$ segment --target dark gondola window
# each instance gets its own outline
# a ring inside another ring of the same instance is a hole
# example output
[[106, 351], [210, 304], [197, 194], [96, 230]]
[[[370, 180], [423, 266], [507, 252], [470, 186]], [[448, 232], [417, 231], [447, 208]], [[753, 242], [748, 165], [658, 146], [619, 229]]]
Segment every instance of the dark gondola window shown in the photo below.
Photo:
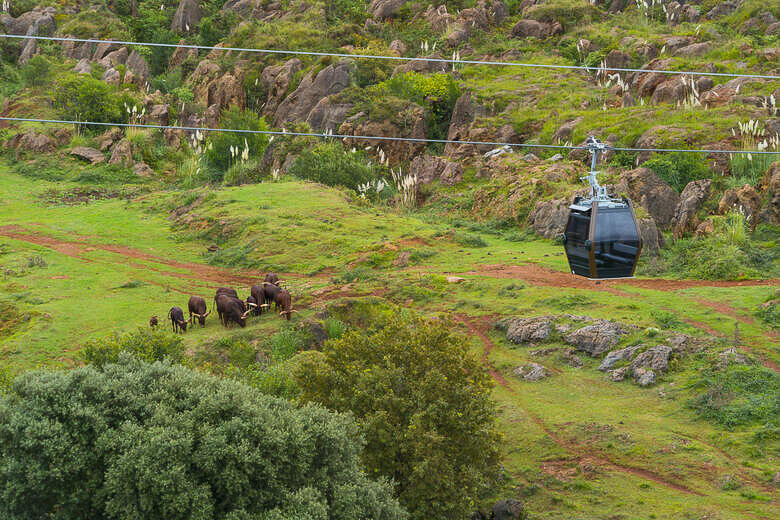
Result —
[[589, 276], [590, 271], [589, 248], [585, 243], [589, 240], [590, 224], [590, 209], [582, 211], [572, 209], [568, 220], [564, 235], [566, 240], [565, 243], [566, 254], [569, 261], [571, 271], [578, 275]]
[[597, 273], [599, 278], [632, 276], [634, 264], [639, 253], [640, 242], [630, 206], [615, 208], [599, 208], [594, 235], [594, 255]]

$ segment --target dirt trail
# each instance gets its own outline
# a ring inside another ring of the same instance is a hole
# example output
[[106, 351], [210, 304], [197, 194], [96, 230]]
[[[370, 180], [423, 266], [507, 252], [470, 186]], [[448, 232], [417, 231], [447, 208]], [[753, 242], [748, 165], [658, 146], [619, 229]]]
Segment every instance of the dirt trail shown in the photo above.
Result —
[[780, 279], [730, 281], [716, 280], [680, 280], [658, 279], [641, 279], [631, 278], [627, 279], [594, 281], [568, 273], [529, 263], [520, 265], [487, 264], [480, 266], [477, 270], [458, 274], [473, 275], [484, 275], [496, 278], [502, 278], [521, 279], [535, 285], [553, 287], [586, 289], [611, 292], [617, 290], [616, 286], [625, 285], [639, 288], [663, 291], [672, 291], [698, 287], [736, 287], [759, 286], [780, 286]]
[[[595, 462], [599, 465], [642, 478], [670, 488], [683, 493], [704, 496], [703, 493], [693, 490], [682, 484], [672, 481], [661, 475], [650, 470], [627, 465], [605, 458], [604, 454], [594, 452], [589, 448], [570, 441], [561, 437], [547, 426], [542, 418], [532, 413], [515, 402], [513, 404], [522, 410], [524, 414], [531, 418], [540, 429], [561, 448], [571, 454], [579, 463], [587, 461]], [[490, 321], [489, 317], [479, 319], [469, 318], [465, 315], [459, 313], [456, 317], [457, 321], [464, 325], [469, 331], [478, 336], [484, 345], [482, 358], [496, 382], [514, 394], [514, 391], [506, 380], [492, 365], [489, 360], [489, 354], [495, 346], [486, 333]]]
[[[88, 242], [84, 239], [72, 240], [64, 240], [28, 231], [18, 226], [11, 225], [0, 227], [0, 236], [48, 247], [62, 254], [86, 261], [93, 261], [83, 255], [89, 251], [100, 250], [123, 256], [127, 259], [144, 260], [187, 271], [182, 273], [166, 271], [151, 265], [133, 264], [136, 268], [158, 272], [167, 276], [189, 280], [197, 280], [203, 282], [211, 282], [217, 286], [227, 284], [251, 285], [258, 282], [259, 273], [250, 271], [236, 271], [197, 263], [181, 262], [147, 253], [139, 250], [119, 245], [103, 244]], [[279, 273], [280, 277], [291, 276], [299, 276], [292, 273]]]

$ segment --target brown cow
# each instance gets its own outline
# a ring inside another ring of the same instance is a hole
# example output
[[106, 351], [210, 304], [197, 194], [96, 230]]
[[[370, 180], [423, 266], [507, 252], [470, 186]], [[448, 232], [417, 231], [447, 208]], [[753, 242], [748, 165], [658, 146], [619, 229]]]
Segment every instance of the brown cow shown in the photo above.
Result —
[[280, 306], [282, 310], [279, 314], [286, 317], [287, 320], [289, 321], [291, 317], [291, 313], [298, 311], [292, 310], [291, 297], [290, 293], [285, 289], [280, 289], [276, 296], [275, 301], [277, 305], [277, 310]]
[[182, 309], [175, 306], [170, 309], [169, 313], [169, 317], [171, 320], [174, 333], [180, 333], [186, 332], [187, 326], [187, 321], [184, 320], [184, 315]]
[[189, 317], [189, 321], [192, 326], [193, 322], [193, 317], [197, 318], [200, 325], [203, 327], [205, 326], [205, 318], [210, 314], [210, 310], [207, 311], [207, 306], [206, 301], [202, 297], [193, 295], [189, 300], [188, 305]]

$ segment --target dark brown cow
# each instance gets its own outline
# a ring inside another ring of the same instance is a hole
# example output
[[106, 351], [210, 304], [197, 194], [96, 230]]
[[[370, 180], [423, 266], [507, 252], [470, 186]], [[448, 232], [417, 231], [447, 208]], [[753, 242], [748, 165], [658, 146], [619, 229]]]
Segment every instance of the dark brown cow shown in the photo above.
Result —
[[267, 273], [265, 277], [264, 281], [278, 286], [279, 284], [279, 280], [278, 276], [274, 273]]
[[202, 297], [193, 295], [189, 300], [188, 305], [189, 317], [189, 321], [192, 326], [193, 322], [193, 317], [197, 318], [200, 325], [203, 327], [205, 326], [205, 320], [211, 311], [207, 309], [206, 301]]
[[217, 312], [222, 316], [223, 324], [226, 328], [230, 322], [236, 323], [242, 328], [246, 326], [246, 318], [251, 311], [246, 309], [245, 303], [239, 299], [225, 294], [221, 294], [216, 296], [215, 300], [217, 308]]
[[277, 307], [281, 307], [282, 311], [278, 313], [285, 317], [289, 321], [291, 317], [291, 313], [298, 311], [292, 310], [291, 296], [289, 292], [284, 289], [280, 289], [277, 294], [275, 300]]
[[169, 313], [169, 317], [171, 320], [174, 333], [182, 333], [186, 332], [187, 326], [187, 321], [184, 320], [184, 315], [182, 309], [175, 306], [170, 309]]
[[150, 318], [149, 324], [152, 329], [156, 329], [158, 327], [159, 323], [158, 317], [155, 315]]
[[[238, 299], [238, 294], [233, 288], [229, 288], [219, 287], [216, 292], [214, 301], [217, 302], [217, 298], [221, 295], [226, 295], [236, 299]], [[221, 324], [226, 325], [223, 318], [223, 314], [220, 310], [218, 305], [217, 310]]]
[[254, 301], [258, 306], [254, 309], [254, 313], [257, 317], [261, 315], [264, 308], [268, 306], [266, 301], [264, 289], [262, 285], [253, 285], [250, 290], [251, 296], [254, 300]]
[[268, 305], [273, 301], [276, 310], [278, 310], [278, 305], [276, 301], [277, 294], [282, 290], [276, 285], [269, 282], [263, 282], [262, 284], [264, 296], [264, 300]]

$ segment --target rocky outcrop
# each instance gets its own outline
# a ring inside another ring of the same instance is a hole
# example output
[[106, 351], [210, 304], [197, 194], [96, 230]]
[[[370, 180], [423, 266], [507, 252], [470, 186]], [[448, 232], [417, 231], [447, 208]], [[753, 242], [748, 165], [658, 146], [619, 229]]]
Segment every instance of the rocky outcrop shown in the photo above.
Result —
[[115, 145], [112, 150], [111, 156], [108, 162], [110, 164], [120, 164], [129, 167], [133, 165], [131, 144], [127, 139], [123, 139]]
[[[412, 72], [425, 73], [446, 72], [448, 69], [448, 64], [441, 61], [436, 61], [417, 60], [413, 61], [407, 61], [404, 63], [400, 64], [394, 68], [393, 75], [400, 73]], [[435, 52], [425, 57], [426, 58], [430, 58], [434, 60], [442, 60], [442, 54]]]
[[6, 34], [21, 35], [30, 35], [49, 36], [53, 35], [56, 30], [56, 23], [55, 19], [56, 9], [53, 7], [35, 7], [35, 8], [20, 15], [19, 17], [15, 18], [7, 14], [0, 15], [0, 22], [4, 25]]
[[526, 318], [513, 318], [506, 321], [506, 329], [507, 339], [513, 343], [518, 344], [533, 342], [544, 342], [549, 339], [553, 329], [553, 318], [549, 316]]
[[598, 368], [598, 370], [603, 371], [612, 370], [619, 361], [626, 360], [630, 360], [638, 350], [642, 348], [641, 344], [640, 345], [632, 346], [622, 349], [609, 352], [604, 358]]
[[660, 249], [666, 244], [662, 233], [656, 225], [655, 220], [651, 217], [637, 218], [637, 224], [640, 236], [642, 240], [642, 253], [657, 254]]
[[150, 166], [143, 162], [138, 162], [133, 165], [133, 171], [137, 176], [147, 178], [153, 176], [154, 172]]
[[372, 0], [368, 8], [369, 13], [375, 21], [378, 21], [389, 18], [396, 14], [407, 0]]
[[56, 150], [56, 143], [52, 138], [44, 134], [37, 133], [33, 131], [28, 131], [23, 133], [17, 134], [10, 139], [5, 146], [12, 149], [20, 149], [40, 153], [50, 153]]
[[621, 69], [630, 68], [632, 60], [630, 54], [619, 50], [613, 49], [607, 55], [604, 60], [607, 69]]
[[[426, 135], [425, 114], [422, 109], [411, 104], [398, 115], [399, 120], [407, 122], [404, 126], [398, 126], [391, 120], [376, 121], [366, 120], [362, 121], [349, 119], [339, 127], [338, 134], [351, 135], [382, 136], [393, 137], [408, 137], [418, 139], [425, 139]], [[408, 142], [371, 139], [345, 138], [347, 146], [364, 147], [368, 146], [381, 148], [392, 165], [401, 162], [410, 161], [425, 149], [425, 142]]]
[[92, 66], [87, 58], [81, 58], [72, 70], [78, 74], [85, 74], [89, 75], [92, 71]]
[[712, 50], [713, 46], [712, 42], [701, 42], [699, 43], [695, 43], [678, 48], [674, 53], [675, 55], [684, 57], [699, 56], [706, 54]]
[[130, 53], [125, 64], [128, 70], [132, 72], [137, 83], [143, 87], [150, 76], [150, 71], [149, 66], [145, 59], [135, 50]]
[[105, 161], [105, 156], [100, 151], [93, 148], [87, 147], [75, 147], [69, 151], [69, 154], [80, 159], [87, 161], [94, 165]]
[[311, 111], [306, 120], [313, 131], [331, 131], [335, 132], [346, 119], [353, 106], [350, 104], [333, 102], [329, 96], [320, 100]]
[[651, 99], [651, 104], [657, 104], [666, 103], [675, 104], [682, 103], [690, 93], [691, 89], [691, 85], [684, 79], [676, 77], [667, 80], [657, 85], [653, 92]]
[[129, 56], [129, 52], [126, 47], [122, 47], [114, 51], [108, 53], [102, 58], [98, 60], [98, 64], [105, 68], [115, 68], [119, 65], [124, 65], [127, 61]]
[[703, 106], [707, 108], [724, 105], [734, 101], [744, 86], [755, 81], [755, 79], [740, 77], [721, 84], [716, 85], [710, 90], [702, 95], [700, 99]]
[[767, 190], [769, 193], [769, 204], [770, 202], [769, 215], [771, 222], [775, 225], [780, 225], [780, 161], [779, 161], [772, 164], [766, 175], [766, 182]]
[[527, 38], [531, 37], [539, 39], [544, 39], [564, 32], [563, 27], [559, 22], [555, 21], [548, 23], [530, 19], [521, 19], [513, 27], [511, 31], [511, 36], [517, 38]]
[[492, 26], [501, 24], [508, 15], [508, 9], [502, 0], [481, 0], [475, 7], [462, 10], [454, 17], [447, 12], [447, 8], [443, 5], [436, 8], [430, 6], [424, 15], [436, 32], [442, 32], [448, 29], [447, 44], [451, 47], [456, 47], [470, 38], [472, 29], [486, 29]]
[[644, 72], [635, 72], [628, 75], [626, 81], [639, 97], [651, 97], [657, 86], [669, 79], [668, 75], [652, 71], [657, 70], [668, 70], [675, 62], [671, 59], [654, 59], [641, 67]]
[[684, 234], [695, 230], [699, 224], [696, 218], [696, 214], [706, 200], [709, 198], [712, 181], [709, 179], [701, 179], [687, 184], [680, 196], [680, 201], [677, 207], [673, 221], [674, 231], [674, 236], [679, 239]]
[[189, 82], [193, 85], [195, 99], [202, 104], [213, 109], [217, 118], [221, 111], [231, 106], [235, 106], [242, 109], [246, 107], [246, 96], [243, 84], [243, 75], [240, 70], [230, 73], [223, 73], [217, 64], [209, 60], [203, 60], [198, 65], [189, 78]]
[[199, 4], [199, 0], [180, 0], [179, 5], [173, 17], [171, 24], [171, 30], [181, 34], [188, 33], [196, 29], [202, 17], [202, 12]]
[[508, 500], [502, 500], [497, 502], [491, 509], [491, 520], [522, 520], [524, 517], [524, 509], [522, 504], [519, 500], [510, 499]]
[[658, 226], [663, 229], [667, 228], [672, 224], [680, 198], [676, 191], [662, 180], [651, 170], [647, 168], [639, 168], [622, 173], [617, 191], [627, 193], [632, 201], [645, 209], [653, 218]]
[[608, 351], [618, 343], [626, 331], [622, 325], [616, 322], [605, 320], [600, 320], [595, 323], [584, 327], [564, 336], [565, 341], [579, 350], [584, 352], [594, 357], [602, 354]]
[[434, 31], [438, 32], [442, 32], [446, 30], [453, 19], [453, 16], [448, 13], [446, 5], [441, 5], [437, 7], [430, 5], [424, 15], [426, 19]]
[[552, 138], [554, 142], [564, 142], [570, 139], [571, 135], [573, 131], [576, 127], [584, 118], [580, 116], [563, 124], [557, 129]]
[[119, 85], [121, 81], [121, 76], [119, 71], [113, 68], [108, 68], [110, 69], [105, 70], [101, 78], [101, 80], [109, 84], [114, 85]]
[[410, 164], [409, 172], [417, 178], [419, 183], [424, 184], [429, 184], [437, 180], [441, 181], [444, 185], [453, 185], [461, 181], [463, 174], [462, 167], [460, 163], [448, 161], [440, 157], [423, 154], [414, 158]]
[[148, 124], [153, 124], [165, 126], [169, 125], [170, 115], [170, 108], [168, 104], [154, 104], [145, 115], [144, 121]]
[[761, 195], [749, 184], [745, 184], [744, 186], [738, 189], [729, 189], [725, 191], [719, 203], [718, 209], [718, 213], [725, 214], [733, 209], [742, 212], [747, 218], [752, 228], [756, 227], [762, 204]]
[[96, 138], [96, 142], [101, 152], [107, 150], [113, 146], [116, 142], [120, 141], [123, 137], [123, 133], [121, 129], [117, 128], [111, 128]]
[[548, 238], [553, 238], [563, 233], [568, 218], [570, 201], [566, 198], [546, 201], [537, 201], [534, 209], [530, 214], [528, 218], [528, 223], [534, 230], [536, 234]]
[[658, 345], [649, 348], [635, 357], [631, 363], [631, 368], [635, 373], [638, 368], [650, 369], [658, 373], [663, 373], [667, 371], [669, 366], [669, 362], [672, 352], [671, 346], [663, 345]]
[[[198, 54], [197, 49], [181, 47], [177, 47], [174, 51], [169, 61], [168, 69], [172, 70], [180, 66], [188, 59], [197, 59]], [[178, 44], [182, 45], [186, 44], [186, 40], [180, 40]]]
[[[464, 93], [456, 100], [451, 117], [447, 139], [452, 141], [467, 140], [470, 126], [474, 120], [476, 111], [471, 99], [470, 94]], [[445, 155], [452, 157], [463, 157], [462, 153], [463, 147], [469, 145], [459, 145], [452, 143], [445, 144]]]
[[303, 67], [301, 62], [298, 58], [293, 58], [281, 65], [269, 66], [264, 69], [261, 74], [261, 81], [267, 93], [267, 98], [263, 112], [269, 116], [273, 116], [288, 91], [291, 82], [294, 76]]
[[340, 92], [350, 84], [350, 73], [352, 65], [350, 61], [343, 61], [338, 63], [329, 65], [314, 75], [313, 71], [306, 75], [294, 92], [283, 101], [276, 110], [274, 118], [274, 124], [279, 127], [289, 122], [306, 121], [310, 113], [321, 99], [330, 95]]
[[734, 12], [739, 6], [741, 2], [740, 0], [728, 0], [724, 2], [715, 6], [708, 12], [703, 16], [707, 20], [711, 20], [723, 17], [728, 15]]
[[520, 377], [526, 381], [535, 382], [547, 377], [548, 373], [544, 366], [536, 363], [528, 363], [528, 364], [520, 366], [513, 370], [513, 375]]

